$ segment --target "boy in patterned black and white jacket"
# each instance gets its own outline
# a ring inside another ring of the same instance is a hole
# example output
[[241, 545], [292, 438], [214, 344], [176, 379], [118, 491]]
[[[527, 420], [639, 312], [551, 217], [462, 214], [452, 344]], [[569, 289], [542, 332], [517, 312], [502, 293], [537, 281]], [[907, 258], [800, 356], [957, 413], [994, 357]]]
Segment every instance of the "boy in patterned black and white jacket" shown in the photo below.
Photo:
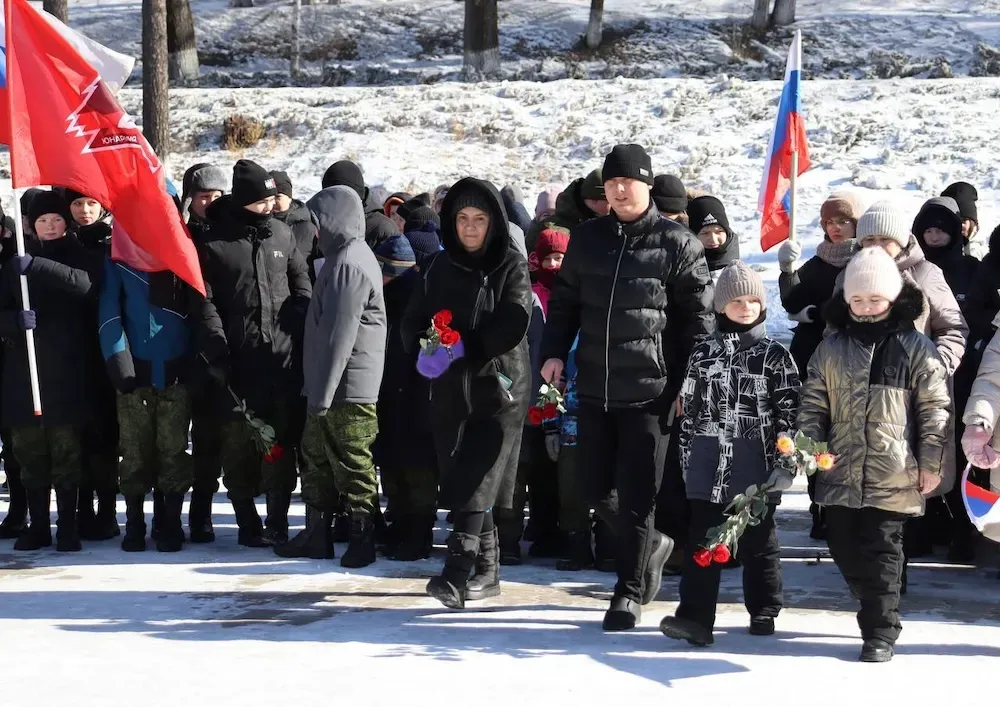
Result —
[[[722, 566], [714, 563], [705, 568], [696, 564], [692, 554], [704, 544], [708, 530], [723, 523], [725, 507], [750, 485], [767, 482], [774, 468], [777, 434], [792, 431], [796, 419], [800, 380], [794, 360], [782, 345], [766, 337], [765, 289], [758, 275], [740, 260], [723, 269], [715, 289], [716, 332], [693, 347], [679, 401], [682, 417], [679, 445], [690, 508], [689, 536], [680, 587], [680, 604], [674, 617], [665, 617], [660, 628], [668, 637], [686, 640], [695, 645], [711, 645]], [[737, 547], [736, 558], [743, 566], [744, 602], [751, 617], [750, 632], [756, 636], [774, 633], [774, 620], [782, 607], [782, 586], [779, 545], [774, 520], [774, 508], [780, 499], [777, 494], [770, 499], [769, 513], [760, 525], [747, 528]]]

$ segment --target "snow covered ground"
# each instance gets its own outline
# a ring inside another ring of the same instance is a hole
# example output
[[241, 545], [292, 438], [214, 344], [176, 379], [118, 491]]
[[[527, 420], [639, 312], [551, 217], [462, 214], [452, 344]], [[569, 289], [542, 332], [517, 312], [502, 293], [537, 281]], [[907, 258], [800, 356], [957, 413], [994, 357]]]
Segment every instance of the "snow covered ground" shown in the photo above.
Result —
[[[988, 560], [980, 570], [924, 562], [910, 570], [910, 593], [903, 601], [903, 632], [895, 661], [885, 666], [859, 665], [855, 607], [831, 560], [816, 561], [819, 546], [807, 537], [807, 499], [801, 487], [790, 493], [779, 511], [787, 608], [779, 618], [774, 638], [748, 636], [738, 571], [725, 572], [715, 647], [699, 650], [665, 639], [656, 628], [661, 617], [675, 610], [677, 579], [665, 579], [658, 601], [648, 607], [637, 631], [605, 635], [599, 627], [614, 576], [595, 572], [557, 573], [548, 562], [503, 569], [503, 595], [464, 612], [448, 612], [422, 594], [426, 578], [440, 570], [441, 548], [431, 560], [413, 563], [378, 562], [366, 570], [347, 572], [335, 561], [283, 561], [267, 551], [238, 548], [231, 510], [220, 493], [215, 508], [219, 540], [212, 546], [186, 546], [182, 554], [122, 554], [116, 542], [88, 543], [81, 554], [12, 553], [9, 541], [0, 541], [0, 628], [6, 660], [1, 690], [3, 705], [241, 705], [308, 704], [435, 705], [469, 701], [496, 704], [633, 704], [634, 699], [673, 699], [672, 704], [843, 705], [847, 699], [886, 700], [899, 705], [961, 704], [982, 695], [983, 683], [1000, 665], [1000, 585]], [[301, 524], [302, 506], [296, 503], [292, 513]]]
[[[750, 79], [781, 78], [790, 28], [763, 34], [750, 33], [745, 26], [752, 12], [753, 0], [605, 0], [605, 44], [593, 53], [580, 44], [589, 18], [589, 0], [503, 0], [499, 5], [502, 78], [544, 81], [563, 78], [666, 77], [710, 77], [722, 72]], [[812, 78], [881, 78], [903, 76], [1000, 75], [1000, 2], [996, 0], [896, 0], [880, 3], [851, 0], [798, 0], [798, 27], [805, 38], [805, 69]], [[343, 0], [340, 5], [317, 4], [304, 6], [302, 20], [303, 83], [330, 85], [375, 85], [436, 82], [456, 79], [461, 73], [463, 6], [460, 0]], [[287, 86], [293, 9], [287, 0], [260, 0], [254, 9], [229, 9], [225, 0], [193, 0], [203, 84], [222, 86]], [[139, 0], [84, 0], [70, 3], [72, 25], [116, 49], [140, 56], [140, 6]]]

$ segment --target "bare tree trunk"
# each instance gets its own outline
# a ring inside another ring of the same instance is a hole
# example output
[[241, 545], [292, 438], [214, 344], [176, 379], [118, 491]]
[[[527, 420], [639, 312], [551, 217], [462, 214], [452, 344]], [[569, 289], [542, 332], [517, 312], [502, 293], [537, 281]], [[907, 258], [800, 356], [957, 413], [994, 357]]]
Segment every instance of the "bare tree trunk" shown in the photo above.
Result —
[[168, 123], [169, 117], [168, 88], [166, 0], [142, 0], [142, 18], [143, 22], [142, 37], [143, 107], [143, 132], [147, 140], [162, 162], [166, 162], [169, 151], [169, 138]]
[[294, 0], [293, 13], [293, 28], [291, 54], [291, 74], [294, 79], [299, 76], [301, 69], [301, 44], [300, 40], [301, 26], [301, 8], [302, 0]]
[[751, 21], [751, 28], [762, 30], [768, 28], [770, 23], [770, 0], [755, 0], [754, 9]]
[[796, 4], [796, 0], [775, 0], [775, 5], [771, 20], [773, 26], [786, 26], [795, 23]]
[[167, 0], [167, 42], [169, 79], [184, 82], [197, 80], [199, 73], [199, 65], [195, 39], [194, 21], [190, 6], [189, 0]]
[[593, 50], [597, 49], [601, 43], [603, 31], [603, 18], [604, 0], [591, 0], [590, 16], [586, 36], [586, 45], [588, 49]]
[[497, 73], [500, 67], [499, 52], [499, 40], [497, 0], [465, 0], [464, 49], [464, 68], [488, 75]]
[[43, 0], [43, 10], [48, 13], [54, 16], [62, 22], [67, 24], [68, 18], [68, 0]]

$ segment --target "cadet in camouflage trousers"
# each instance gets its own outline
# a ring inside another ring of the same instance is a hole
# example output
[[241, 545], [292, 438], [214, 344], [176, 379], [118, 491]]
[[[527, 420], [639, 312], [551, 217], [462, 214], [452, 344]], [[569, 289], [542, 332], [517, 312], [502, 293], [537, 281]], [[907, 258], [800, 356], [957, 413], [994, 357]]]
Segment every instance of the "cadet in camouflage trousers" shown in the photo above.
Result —
[[192, 335], [186, 316], [192, 295], [187, 286], [169, 271], [146, 273], [106, 258], [99, 302], [99, 336], [109, 378], [117, 391], [116, 402], [119, 431], [119, 484], [126, 501], [126, 527], [121, 546], [124, 551], [134, 552], [146, 550], [145, 497], [153, 489], [162, 497], [162, 507], [155, 508], [153, 537], [160, 552], [179, 552], [185, 540], [180, 518], [184, 497], [192, 482], [193, 470], [187, 450], [187, 434], [191, 419], [190, 394], [184, 380], [189, 372]]
[[302, 497], [306, 504], [325, 513], [332, 513], [336, 508], [341, 493], [352, 513], [373, 515], [377, 498], [377, 484], [371, 448], [378, 431], [378, 423], [375, 404], [334, 404], [324, 415], [308, 414], [302, 441], [302, 449], [305, 465], [301, 475]]

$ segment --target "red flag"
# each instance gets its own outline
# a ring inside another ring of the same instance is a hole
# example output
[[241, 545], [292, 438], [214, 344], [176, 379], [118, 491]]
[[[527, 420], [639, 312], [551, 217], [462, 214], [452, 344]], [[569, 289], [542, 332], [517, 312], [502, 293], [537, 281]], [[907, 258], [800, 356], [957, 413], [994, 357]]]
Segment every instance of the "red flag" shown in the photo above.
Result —
[[179, 276], [204, 295], [205, 290], [196, 250], [173, 202], [166, 192], [162, 165], [131, 117], [122, 109], [100, 75], [26, 0], [5, 0], [7, 69], [6, 76], [10, 110], [11, 141], [10, 148], [13, 187], [18, 188], [45, 185], [63, 186], [89, 195], [110, 210], [120, 227], [115, 236], [128, 235], [136, 248], [114, 248], [116, 257], [139, 269], [142, 264], [130, 262], [122, 253], [138, 249]]

